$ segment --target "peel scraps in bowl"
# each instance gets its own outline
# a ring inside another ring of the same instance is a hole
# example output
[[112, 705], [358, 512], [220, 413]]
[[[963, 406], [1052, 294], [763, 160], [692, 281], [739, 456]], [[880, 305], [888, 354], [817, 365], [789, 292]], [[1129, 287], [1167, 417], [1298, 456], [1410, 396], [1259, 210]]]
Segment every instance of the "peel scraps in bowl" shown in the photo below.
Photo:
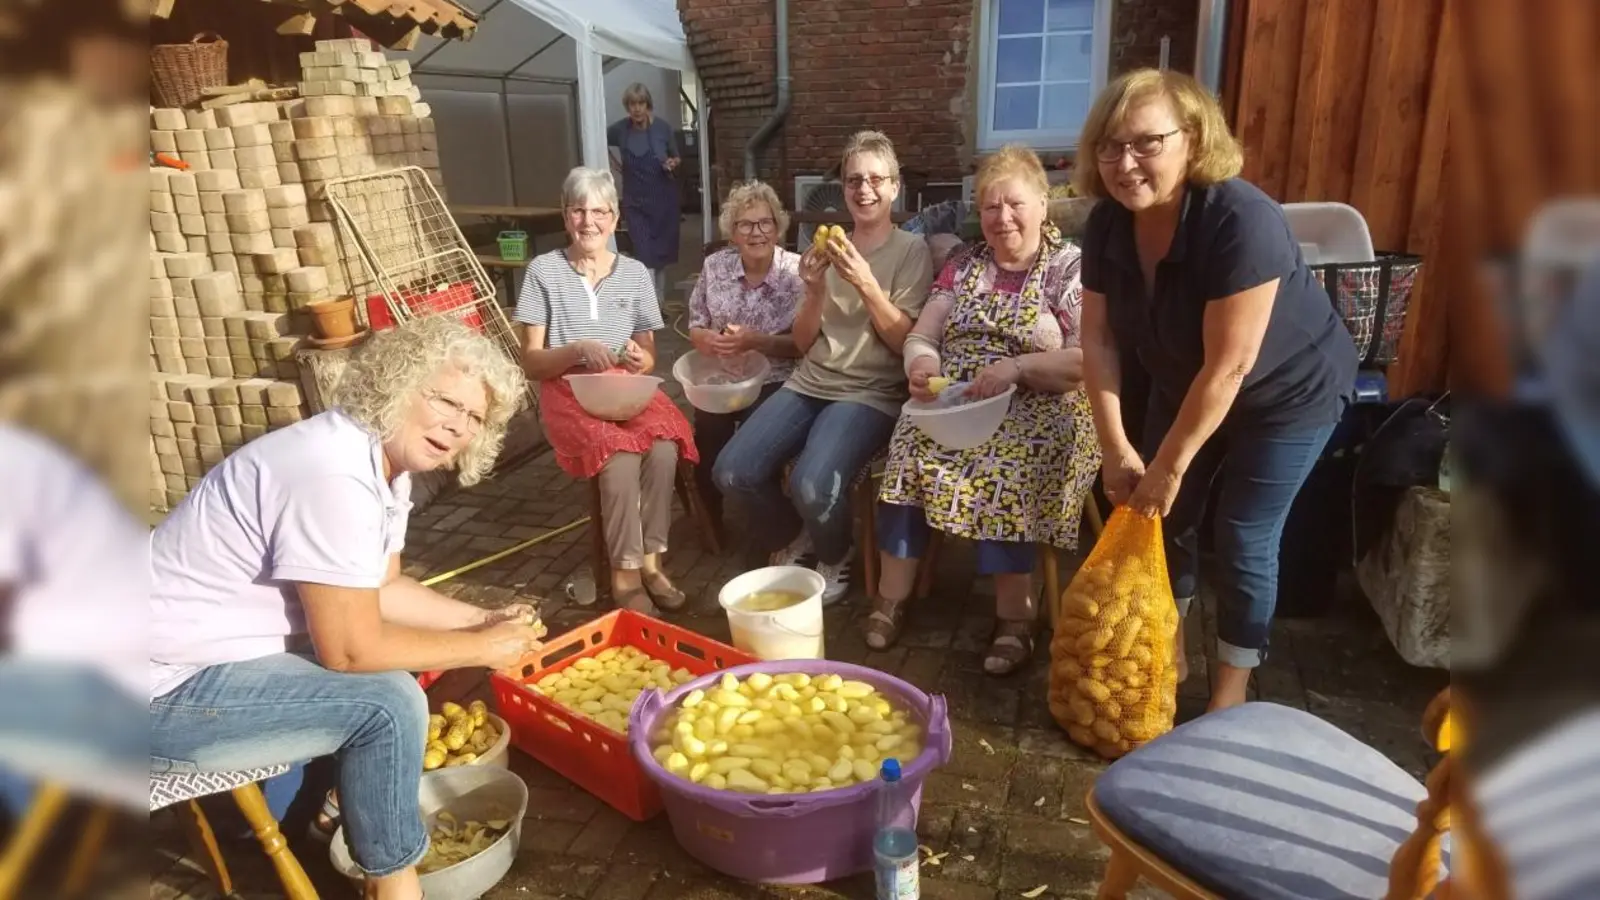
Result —
[[427, 874], [465, 861], [488, 849], [508, 831], [509, 821], [501, 820], [459, 822], [449, 811], [442, 811], [437, 816], [435, 826], [431, 832], [429, 849], [417, 865], [419, 874]]

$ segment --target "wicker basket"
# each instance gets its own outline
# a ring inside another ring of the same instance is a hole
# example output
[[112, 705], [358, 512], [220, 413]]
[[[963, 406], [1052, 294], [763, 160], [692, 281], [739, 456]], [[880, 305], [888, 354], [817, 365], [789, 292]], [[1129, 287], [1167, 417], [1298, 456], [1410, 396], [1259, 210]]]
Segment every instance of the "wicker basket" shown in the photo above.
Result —
[[228, 43], [213, 32], [201, 32], [187, 43], [153, 45], [151, 51], [151, 81], [153, 97], [157, 106], [172, 108], [186, 107], [200, 100], [204, 89], [228, 84]]

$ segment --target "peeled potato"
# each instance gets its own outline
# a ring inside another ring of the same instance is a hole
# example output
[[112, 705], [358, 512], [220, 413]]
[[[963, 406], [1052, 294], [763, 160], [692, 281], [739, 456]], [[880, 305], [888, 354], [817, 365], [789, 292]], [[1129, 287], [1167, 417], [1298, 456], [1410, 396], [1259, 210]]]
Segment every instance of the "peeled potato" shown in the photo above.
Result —
[[628, 731], [627, 716], [637, 695], [646, 688], [655, 688], [665, 691], [693, 679], [693, 675], [683, 668], [675, 669], [631, 646], [608, 648], [591, 657], [582, 657], [558, 672], [547, 674], [528, 688], [549, 698], [572, 712], [590, 719], [612, 731], [624, 734]]
[[797, 673], [774, 676], [758, 673], [744, 680], [726, 674], [709, 691], [695, 690], [684, 697], [674, 714], [667, 716], [652, 739], [652, 756], [671, 773], [710, 787], [749, 793], [798, 793], [842, 787], [875, 779], [882, 759], [892, 756], [906, 763], [921, 754], [922, 729], [866, 682], [846, 681], [836, 674], [812, 678]]

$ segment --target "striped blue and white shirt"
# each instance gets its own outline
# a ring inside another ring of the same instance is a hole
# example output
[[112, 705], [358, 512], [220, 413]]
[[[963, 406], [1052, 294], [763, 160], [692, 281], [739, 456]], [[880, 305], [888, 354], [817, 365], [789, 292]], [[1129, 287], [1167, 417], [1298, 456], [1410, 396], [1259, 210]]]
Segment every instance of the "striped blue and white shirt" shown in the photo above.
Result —
[[526, 324], [547, 326], [546, 348], [555, 349], [580, 340], [598, 340], [614, 350], [621, 348], [635, 333], [660, 330], [664, 325], [651, 275], [640, 261], [618, 254], [612, 270], [592, 290], [560, 249], [535, 256], [526, 270], [515, 311], [515, 320]]

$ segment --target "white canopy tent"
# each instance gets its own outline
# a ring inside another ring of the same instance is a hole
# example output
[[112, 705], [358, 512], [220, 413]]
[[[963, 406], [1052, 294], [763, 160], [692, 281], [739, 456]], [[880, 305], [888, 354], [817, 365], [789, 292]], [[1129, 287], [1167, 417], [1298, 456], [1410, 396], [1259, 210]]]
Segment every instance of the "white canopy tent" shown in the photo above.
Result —
[[[571, 155], [565, 141], [575, 137], [577, 157], [585, 165], [604, 169], [610, 165], [606, 137], [608, 102], [617, 105], [622, 86], [609, 90], [606, 78], [650, 81], [648, 67], [692, 74], [693, 65], [674, 0], [492, 0], [484, 9], [474, 38], [463, 42], [424, 37], [413, 50], [397, 55], [410, 60], [419, 85], [440, 119], [456, 119], [442, 124], [467, 132], [452, 136], [460, 148], [484, 145], [486, 120], [480, 113], [474, 122], [463, 112], [453, 115], [432, 93], [497, 95], [504, 140], [507, 196], [500, 200], [478, 195], [473, 202], [540, 205], [552, 202], [554, 197], [522, 197], [518, 187], [519, 161], [518, 144], [531, 143], [536, 154], [548, 161]], [[709, 241], [710, 179], [706, 107], [703, 89], [692, 100], [699, 131], [701, 188]], [[679, 85], [653, 92], [657, 114], [678, 125], [677, 96]], [[550, 112], [563, 109], [567, 134], [551, 127]], [[546, 110], [542, 124], [519, 112], [537, 105]], [[442, 147], [448, 171], [451, 146]], [[447, 127], [441, 129], [441, 141], [446, 141]]]

